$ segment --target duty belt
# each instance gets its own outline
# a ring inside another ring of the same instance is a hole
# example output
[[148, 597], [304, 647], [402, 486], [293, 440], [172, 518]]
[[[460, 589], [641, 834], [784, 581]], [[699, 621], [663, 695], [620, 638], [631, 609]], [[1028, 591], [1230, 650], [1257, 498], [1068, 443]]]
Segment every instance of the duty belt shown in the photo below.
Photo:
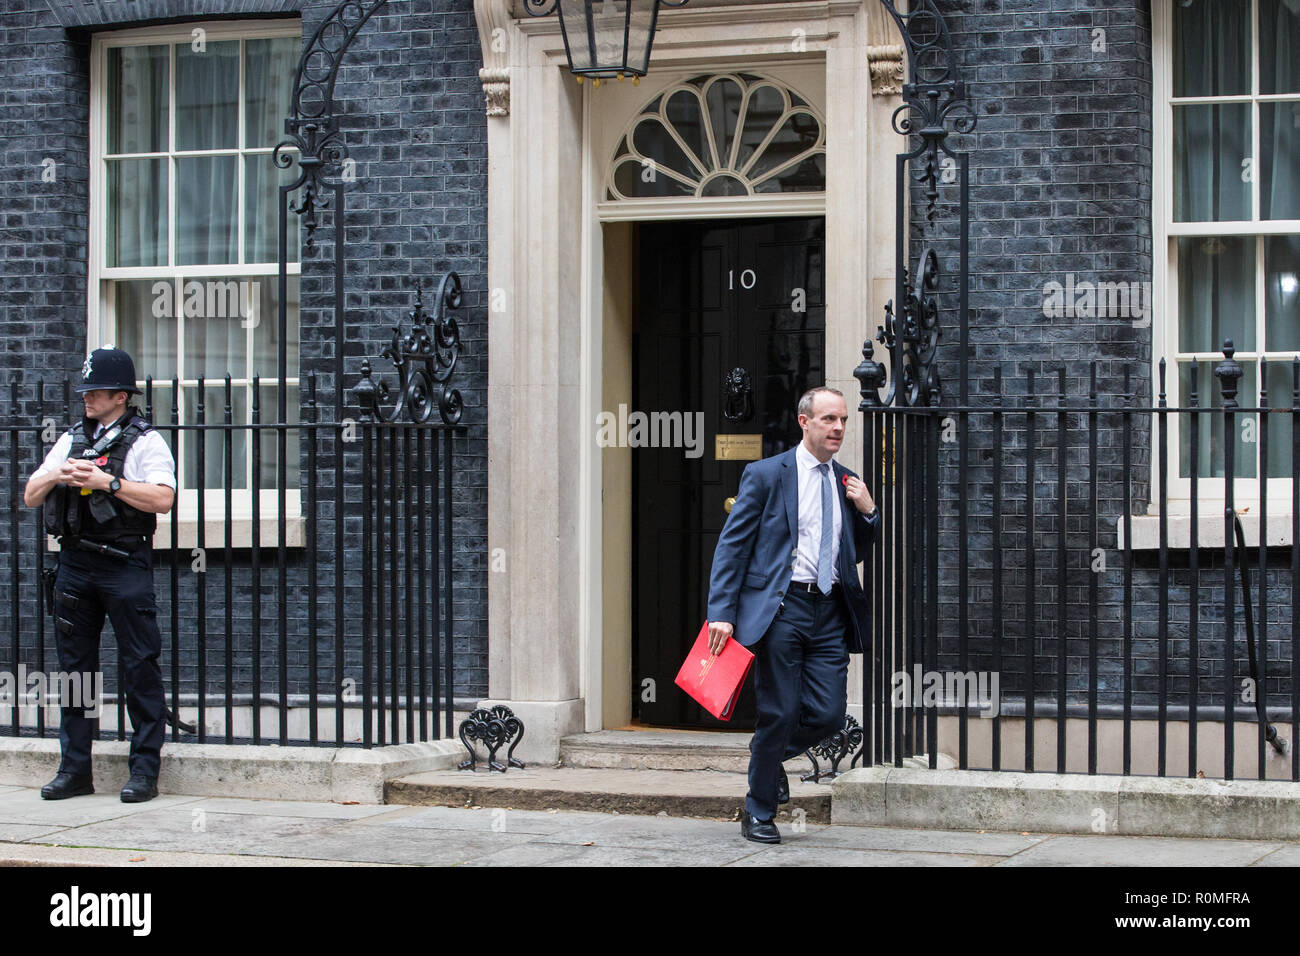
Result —
[[116, 545], [83, 538], [75, 538], [71, 536], [66, 536], [60, 540], [62, 546], [77, 550], [104, 555], [122, 560], [128, 560], [143, 541], [143, 538], [137, 543], [137, 547], [127, 550]]

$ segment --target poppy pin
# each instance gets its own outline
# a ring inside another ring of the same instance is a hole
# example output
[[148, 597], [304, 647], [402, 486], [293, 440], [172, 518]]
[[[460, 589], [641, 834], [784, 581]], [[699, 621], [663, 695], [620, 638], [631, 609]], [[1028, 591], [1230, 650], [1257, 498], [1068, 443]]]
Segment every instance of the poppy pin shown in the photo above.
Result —
[[108, 464], [108, 460], [107, 456], [102, 456], [94, 460], [94, 463], [98, 466], [102, 467]]

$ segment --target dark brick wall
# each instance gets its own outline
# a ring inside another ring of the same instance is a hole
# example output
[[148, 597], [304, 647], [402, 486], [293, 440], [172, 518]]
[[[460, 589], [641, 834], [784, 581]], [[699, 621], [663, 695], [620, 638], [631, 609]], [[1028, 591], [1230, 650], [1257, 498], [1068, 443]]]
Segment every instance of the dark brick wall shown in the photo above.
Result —
[[[35, 374], [68, 375], [79, 369], [84, 355], [88, 201], [89, 102], [89, 41], [60, 29], [44, 0], [13, 0], [0, 18], [0, 74], [3, 78], [4, 111], [0, 118], [0, 137], [3, 159], [0, 169], [0, 213], [3, 217], [0, 247], [4, 336], [0, 356], [0, 376], [7, 385], [17, 375], [28, 381]], [[54, 182], [43, 182], [44, 161], [53, 160]]]
[[[1086, 399], [1090, 361], [1096, 360], [1101, 405], [1120, 404], [1125, 366], [1139, 407], [1152, 402], [1151, 329], [1121, 318], [1049, 319], [1043, 315], [1044, 286], [1065, 280], [1151, 281], [1151, 31], [1149, 3], [1132, 0], [940, 0], [979, 117], [976, 133], [956, 140], [972, 154], [971, 401], [987, 404], [998, 365], [1008, 400], [1023, 400], [1030, 368], [1048, 407], [1055, 402], [1056, 369], [1065, 365], [1071, 397]], [[356, 40], [336, 90], [358, 176], [347, 192], [345, 388], [352, 389], [362, 356], [375, 358], [409, 308], [412, 277], [432, 283], [449, 267], [461, 272], [467, 295], [459, 320], [463, 345], [455, 381], [465, 399], [468, 436], [456, 439], [456, 692], [486, 693], [486, 141], [476, 34], [470, 0], [394, 0]], [[75, 374], [85, 343], [88, 80], [88, 33], [65, 30], [45, 0], [10, 0], [0, 24], [0, 66], [4, 79], [0, 317], [0, 374], [19, 383], [20, 412], [33, 417], [34, 377]], [[1025, 669], [1027, 589], [1036, 607], [1035, 653], [1051, 663], [1058, 655], [1056, 417], [1038, 419], [1034, 582], [1027, 588], [1024, 471], [1005, 473], [1003, 672]], [[1088, 523], [1085, 419], [1072, 415], [1068, 442], [1067, 673], [1072, 691], [1084, 687], [1090, 575], [1084, 559]], [[328, 211], [303, 263], [301, 373], [316, 375], [323, 419], [334, 420], [333, 221]], [[990, 434], [986, 418], [971, 426], [971, 534], [973, 667], [991, 667]], [[944, 445], [940, 460], [939, 624], [944, 663], [951, 665], [958, 603], [955, 445]], [[1135, 701], [1154, 702], [1159, 580], [1155, 554], [1142, 553], [1134, 568]], [[1101, 533], [1109, 569], [1098, 578], [1102, 685], [1108, 701], [1118, 700], [1124, 564], [1112, 530]], [[1222, 605], [1221, 556], [1205, 553], [1200, 577], [1201, 664], [1203, 704], [1222, 692]], [[1169, 589], [1174, 701], [1187, 690], [1189, 585], [1185, 554], [1173, 556]], [[289, 553], [288, 647], [292, 691], [301, 689], [308, 634], [303, 553]], [[1099, 516], [1110, 529], [1123, 508], [1120, 427], [1112, 416], [1101, 421]], [[1270, 675], [1289, 672], [1290, 576], [1273, 570], [1269, 578]], [[274, 553], [262, 554], [263, 688], [273, 691], [279, 658]], [[247, 551], [234, 555], [237, 671], [251, 672], [251, 575]], [[180, 562], [177, 606], [182, 685], [193, 684], [195, 579]], [[1151, 437], [1141, 416], [1133, 421], [1133, 511], [1144, 514]], [[226, 17], [290, 10], [299, 4], [236, 0], [193, 0], [195, 16]], [[914, 251], [934, 240], [950, 276], [957, 268], [948, 196], [930, 235], [915, 234]], [[19, 488], [35, 461], [34, 437], [26, 435], [18, 457], [0, 455], [0, 489]], [[332, 549], [321, 553], [322, 662], [332, 659]], [[56, 4], [55, 9], [100, 9], [100, 25], [136, 26], [145, 4]], [[363, 483], [345, 480], [349, 562], [359, 553]], [[225, 626], [219, 563], [210, 558], [207, 582], [209, 633]], [[940, 352], [947, 404], [957, 398], [956, 332], [948, 325]], [[318, 479], [323, 536], [332, 535], [334, 475], [325, 467]], [[1006, 419], [1007, 463], [1023, 465], [1025, 417]], [[309, 36], [333, 2], [301, 3], [304, 34]], [[33, 620], [29, 560], [21, 569], [20, 615]], [[170, 572], [157, 573], [163, 621], [171, 617]], [[355, 582], [344, 591], [349, 615], [359, 613], [363, 590]], [[56, 183], [41, 183], [41, 162], [55, 159]], [[1053, 686], [1054, 662], [1040, 667], [1039, 687]], [[0, 553], [0, 580], [9, 588], [11, 557]], [[1096, 29], [1105, 30], [1105, 51], [1093, 50]], [[939, 298], [948, 310], [956, 304], [949, 285]], [[332, 437], [321, 442], [322, 463], [332, 456]], [[357, 475], [359, 451], [352, 448], [348, 468]], [[343, 670], [360, 669], [353, 648]], [[209, 678], [222, 662], [209, 656]], [[34, 541], [34, 523], [19, 533]]]
[[[486, 546], [486, 137], [477, 35], [470, 0], [394, 0], [368, 23], [349, 51], [335, 92], [357, 178], [347, 188], [344, 375], [347, 406], [340, 413], [334, 401], [334, 212], [324, 211], [313, 250], [303, 250], [300, 368], [305, 401], [308, 375], [316, 374], [320, 419], [358, 418], [352, 394], [364, 356], [393, 385], [392, 365], [378, 358], [395, 324], [406, 324], [417, 280], [429, 291], [452, 268], [465, 282], [464, 306], [457, 315], [462, 345], [452, 385], [461, 391], [468, 434], [454, 438], [454, 684], [457, 697], [487, 693]], [[46, 378], [44, 413], [65, 421], [58, 382], [78, 373], [85, 346], [90, 29], [144, 26], [146, 22], [301, 14], [305, 39], [336, 4], [332, 1], [188, 0], [184, 3], [54, 4], [64, 21], [81, 27], [66, 30], [46, 0], [12, 0], [0, 21], [0, 65], [4, 78], [2, 193], [0, 355], [0, 420], [37, 421], [36, 379]], [[178, 657], [182, 690], [193, 690], [197, 676], [197, 589], [205, 581], [209, 690], [224, 689], [225, 555], [209, 540], [208, 571], [202, 578], [190, 570], [190, 556], [182, 553], [174, 593], [168, 552], [156, 553], [156, 579], [167, 675]], [[320, 500], [319, 643], [322, 692], [333, 687], [333, 551], [334, 509], [333, 432], [321, 434], [319, 471], [311, 486]], [[363, 496], [376, 482], [361, 480], [361, 442], [348, 447], [345, 471], [345, 615], [354, 629], [362, 607], [360, 567]], [[287, 563], [285, 655], [291, 693], [306, 692], [308, 629], [306, 552], [290, 550]], [[13, 560], [8, 546], [0, 556], [6, 608], [17, 593], [23, 662], [36, 667], [34, 513], [22, 513], [19, 588], [10, 586]], [[250, 689], [252, 656], [252, 555], [246, 549], [232, 554], [234, 659], [239, 691]], [[274, 693], [280, 661], [278, 579], [273, 548], [260, 554], [262, 689]], [[0, 468], [6, 506], [37, 462], [36, 435], [24, 432], [16, 458], [6, 450]], [[361, 679], [360, 650], [350, 641], [342, 676]], [[42, 159], [55, 159], [57, 182], [41, 183]], [[113, 669], [111, 641], [104, 641], [107, 670]], [[53, 641], [46, 634], [47, 666], [53, 666]], [[399, 579], [399, 601], [405, 606], [405, 577]], [[7, 384], [18, 382], [16, 410]], [[173, 594], [179, 629], [172, 635]], [[305, 446], [299, 460], [307, 475]]]
[[[1058, 370], [1065, 368], [1069, 404], [1088, 405], [1093, 361], [1100, 407], [1123, 409], [1125, 369], [1136, 408], [1152, 406], [1160, 387], [1151, 381], [1152, 323], [1131, 316], [1047, 317], [1043, 305], [1048, 282], [1152, 282], [1152, 18], [1146, 0], [939, 0], [979, 121], [974, 133], [952, 139], [970, 154], [970, 402], [987, 407], [994, 396], [993, 370], [1001, 369], [1003, 404], [1040, 406], [1034, 440], [1034, 580], [1028, 581], [1027, 417], [1021, 412], [1003, 417], [1002, 601], [994, 602], [992, 418], [980, 412], [969, 419], [969, 526], [963, 539], [958, 522], [958, 442], [940, 442], [938, 457], [938, 629], [941, 668], [957, 668], [958, 557], [964, 545], [970, 561], [970, 669], [992, 669], [994, 638], [1001, 637], [1003, 698], [1022, 696], [1032, 647], [1038, 698], [1055, 697], [1061, 649], [1058, 616], [1065, 601], [1067, 689], [1071, 706], [1086, 700], [1092, 583], [1087, 414], [1067, 415], [1065, 594], [1059, 588], [1061, 508], [1058, 491]], [[1157, 703], [1160, 593], [1169, 594], [1169, 703], [1186, 704], [1191, 673], [1188, 552], [1172, 554], [1167, 588], [1161, 581], [1157, 552], [1134, 553], [1132, 604], [1134, 703]], [[1107, 570], [1096, 573], [1100, 700], [1119, 704], [1123, 693], [1124, 552], [1117, 550], [1116, 521], [1124, 512], [1123, 417], [1104, 413], [1098, 420], [1098, 521]], [[934, 226], [913, 236], [913, 261], [927, 243], [935, 243], [947, 275], [941, 288], [943, 405], [957, 405], [959, 392], [955, 186], [948, 186]], [[1198, 664], [1200, 704], [1222, 703], [1225, 684], [1223, 553], [1201, 551]], [[1267, 684], [1272, 705], [1289, 689], [1292, 595], [1287, 553], [1270, 554]], [[1149, 417], [1135, 413], [1130, 422], [1132, 514], [1148, 513], [1148, 477], [1153, 444]], [[1235, 689], [1248, 673], [1238, 590]], [[924, 221], [924, 200], [917, 189], [912, 198], [914, 224]], [[1027, 394], [1029, 372], [1035, 374], [1034, 399]]]

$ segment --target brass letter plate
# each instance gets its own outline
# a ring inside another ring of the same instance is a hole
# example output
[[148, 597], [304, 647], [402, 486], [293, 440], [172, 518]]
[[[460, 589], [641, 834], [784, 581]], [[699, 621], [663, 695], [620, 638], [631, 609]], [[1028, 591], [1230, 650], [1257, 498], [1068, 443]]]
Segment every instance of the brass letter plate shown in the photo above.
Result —
[[762, 434], [717, 434], [715, 438], [715, 459], [719, 461], [730, 460], [750, 461], [762, 459]]

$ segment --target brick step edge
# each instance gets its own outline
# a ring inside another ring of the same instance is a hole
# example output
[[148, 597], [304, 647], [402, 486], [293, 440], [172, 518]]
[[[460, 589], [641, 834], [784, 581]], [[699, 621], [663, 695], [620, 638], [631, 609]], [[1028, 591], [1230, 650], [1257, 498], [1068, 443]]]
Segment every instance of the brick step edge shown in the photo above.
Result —
[[[665, 814], [676, 817], [694, 817], [737, 821], [744, 804], [744, 796], [713, 796], [634, 792], [597, 792], [548, 788], [496, 786], [482, 787], [452, 783], [422, 783], [394, 780], [386, 784], [385, 802], [393, 804], [460, 807], [473, 806], [544, 810], [550, 809], [644, 815]], [[776, 821], [790, 823], [792, 810], [803, 809], [805, 822], [825, 824], [831, 822], [831, 795], [792, 796], [791, 802], [781, 808]]]

